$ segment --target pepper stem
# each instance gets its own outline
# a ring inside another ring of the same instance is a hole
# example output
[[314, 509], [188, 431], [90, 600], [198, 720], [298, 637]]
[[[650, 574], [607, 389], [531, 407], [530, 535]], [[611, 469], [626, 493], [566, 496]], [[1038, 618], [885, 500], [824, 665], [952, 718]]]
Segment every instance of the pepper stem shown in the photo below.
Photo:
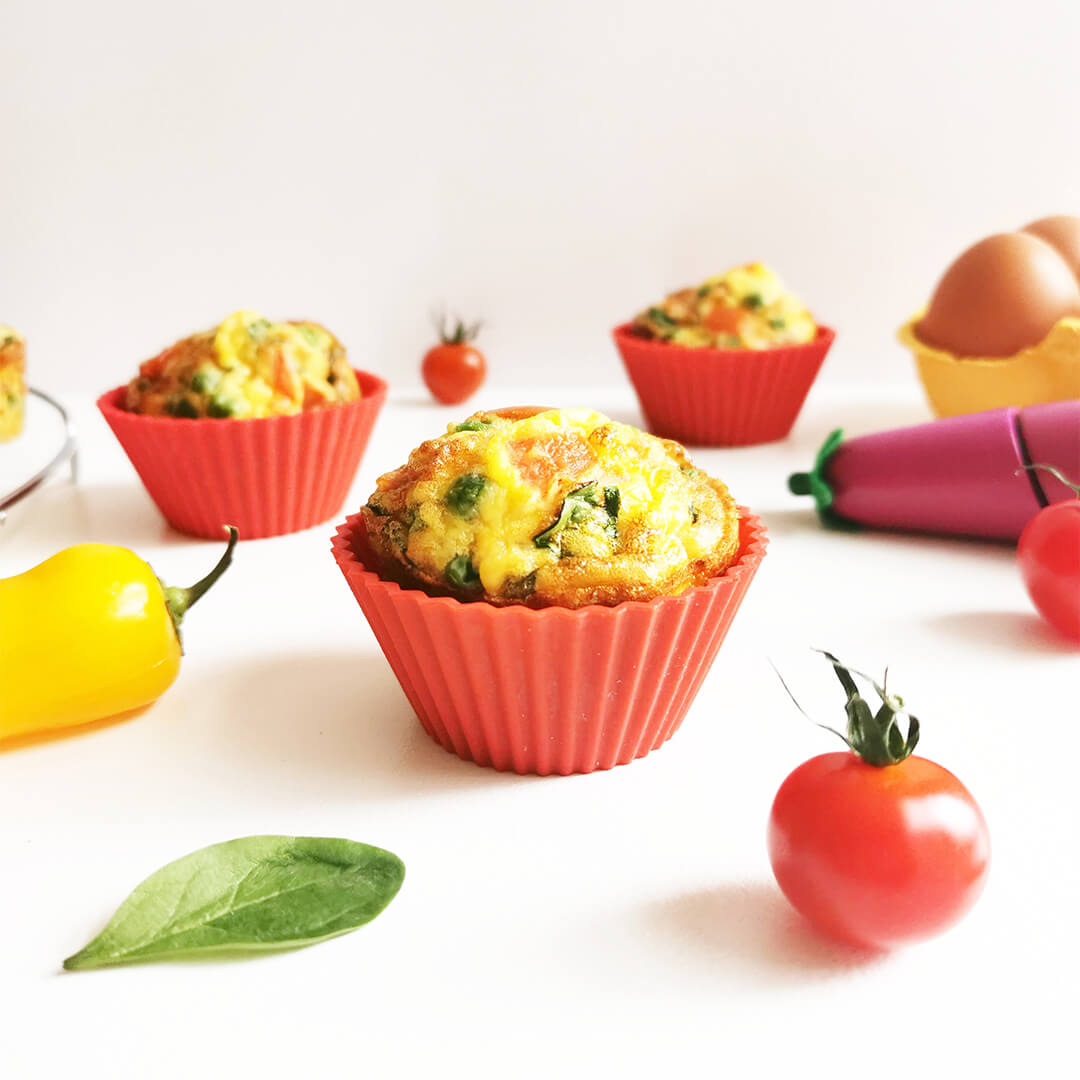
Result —
[[179, 637], [182, 620], [188, 609], [196, 603], [217, 581], [229, 567], [238, 538], [238, 531], [235, 526], [226, 525], [229, 537], [226, 550], [212, 570], [203, 578], [191, 586], [186, 588], [169, 586], [163, 586], [167, 608]]

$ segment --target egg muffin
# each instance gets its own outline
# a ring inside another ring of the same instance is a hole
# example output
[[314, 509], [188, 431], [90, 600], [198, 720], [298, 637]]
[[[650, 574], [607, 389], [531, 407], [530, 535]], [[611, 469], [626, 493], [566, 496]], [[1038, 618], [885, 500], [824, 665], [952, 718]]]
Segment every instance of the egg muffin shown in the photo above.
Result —
[[25, 362], [25, 344], [23, 338], [11, 327], [0, 324], [0, 441], [12, 440], [21, 432], [23, 424], [26, 390], [24, 378]]
[[709, 348], [761, 350], [813, 341], [818, 332], [814, 319], [799, 300], [789, 293], [775, 273], [759, 262], [740, 266], [705, 280], [701, 285], [678, 290], [636, 316], [632, 324], [635, 332], [642, 336], [689, 348]]
[[129, 383], [125, 400], [127, 410], [145, 415], [190, 418], [259, 418], [297, 414], [308, 410], [357, 401], [361, 392], [342, 343], [324, 327], [311, 321], [273, 322], [253, 311], [238, 311], [224, 320], [218, 327], [183, 339], [141, 365], [139, 375]]
[[724, 484], [695, 468], [679, 444], [653, 436], [589, 410], [522, 408], [477, 413], [414, 450], [407, 464], [383, 476], [362, 512], [370, 541], [385, 573], [406, 584], [467, 600], [483, 600], [496, 605], [525, 604], [531, 607], [605, 605], [680, 593], [721, 573], [736, 557], [739, 545], [738, 508]]

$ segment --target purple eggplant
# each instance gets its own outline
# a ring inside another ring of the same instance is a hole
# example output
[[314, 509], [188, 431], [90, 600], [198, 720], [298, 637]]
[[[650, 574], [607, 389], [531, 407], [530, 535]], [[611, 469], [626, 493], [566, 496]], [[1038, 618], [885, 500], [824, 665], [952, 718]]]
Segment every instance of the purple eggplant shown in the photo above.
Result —
[[1042, 471], [1027, 466], [1046, 463], [1075, 478], [1080, 476], [1080, 399], [1019, 408], [1011, 407], [933, 421], [928, 423], [844, 440], [841, 429], [830, 433], [809, 473], [793, 473], [787, 482], [792, 493], [812, 495], [823, 525], [841, 528], [867, 527], [1016, 541], [1025, 525], [1043, 506], [1076, 497], [1070, 489]]

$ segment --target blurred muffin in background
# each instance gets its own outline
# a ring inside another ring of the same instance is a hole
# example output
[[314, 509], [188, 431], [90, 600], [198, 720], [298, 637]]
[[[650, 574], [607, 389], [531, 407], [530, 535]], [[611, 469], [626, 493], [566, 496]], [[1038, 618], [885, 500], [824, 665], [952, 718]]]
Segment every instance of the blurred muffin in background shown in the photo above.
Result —
[[812, 341], [818, 331], [812, 315], [794, 295], [788, 292], [775, 272], [760, 263], [750, 263], [706, 279], [701, 285], [678, 290], [636, 316], [631, 325], [643, 336], [690, 348], [752, 349], [757, 350]]
[[689, 445], [712, 446], [750, 445], [780, 440], [788, 435], [835, 336], [832, 330], [819, 324], [802, 302], [786, 289], [777, 275], [762, 263], [749, 263], [707, 279], [700, 286], [676, 290], [613, 331], [614, 340], [637, 395], [650, 431]]
[[26, 391], [25, 374], [25, 342], [21, 335], [10, 326], [0, 325], [0, 441], [8, 441], [19, 435], [23, 427]]
[[350, 368], [343, 344], [321, 324], [308, 321], [274, 322], [252, 311], [237, 311], [213, 329], [186, 337], [142, 365], [135, 379], [102, 395], [97, 404], [161, 512], [178, 531], [218, 540], [226, 523], [237, 527], [242, 540], [288, 533], [308, 528], [334, 515], [344, 502], [388, 388], [379, 376]]
[[356, 377], [349, 364], [344, 346], [325, 327], [310, 321], [272, 322], [254, 311], [238, 311], [226, 318], [217, 328], [186, 337], [141, 365], [139, 375], [129, 383], [125, 401], [127, 410], [145, 415], [184, 418], [246, 419], [297, 414], [302, 411], [356, 401], [361, 395]]

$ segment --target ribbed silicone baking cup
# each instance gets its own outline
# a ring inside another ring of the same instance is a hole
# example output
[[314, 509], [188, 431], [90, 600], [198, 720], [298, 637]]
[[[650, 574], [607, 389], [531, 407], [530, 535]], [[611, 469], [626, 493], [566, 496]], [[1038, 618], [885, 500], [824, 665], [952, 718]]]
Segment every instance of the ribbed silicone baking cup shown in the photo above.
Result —
[[820, 325], [815, 339], [805, 344], [764, 350], [689, 348], [636, 336], [628, 323], [614, 329], [614, 340], [635, 390], [650, 432], [696, 446], [735, 446], [772, 442], [785, 438], [791, 430], [835, 336], [833, 330]]
[[386, 395], [387, 384], [374, 374], [356, 371], [362, 397], [355, 402], [283, 416], [254, 419], [195, 419], [143, 416], [121, 408], [126, 388], [116, 388], [100, 397], [97, 404], [159, 510], [176, 530], [193, 536], [220, 539], [225, 524], [235, 524], [242, 540], [295, 532], [329, 520], [341, 510]]
[[1007, 358], [959, 357], [921, 342], [914, 329], [923, 316], [921, 311], [898, 330], [898, 340], [913, 352], [919, 374], [931, 407], [938, 416], [945, 417], [1009, 406], [1021, 407], [1053, 401], [1080, 398], [1080, 318], [1060, 319], [1041, 342]]
[[468, 761], [506, 771], [544, 775], [587, 773], [631, 762], [663, 744], [678, 729], [711, 666], [766, 550], [767, 534], [759, 518], [740, 507], [740, 550], [734, 565], [706, 585], [646, 602], [628, 601], [612, 607], [530, 609], [437, 597], [383, 579], [371, 567], [374, 563], [362, 515], [354, 515], [339, 527], [332, 543], [334, 555], [397, 678], [426, 732], [447, 750]]

